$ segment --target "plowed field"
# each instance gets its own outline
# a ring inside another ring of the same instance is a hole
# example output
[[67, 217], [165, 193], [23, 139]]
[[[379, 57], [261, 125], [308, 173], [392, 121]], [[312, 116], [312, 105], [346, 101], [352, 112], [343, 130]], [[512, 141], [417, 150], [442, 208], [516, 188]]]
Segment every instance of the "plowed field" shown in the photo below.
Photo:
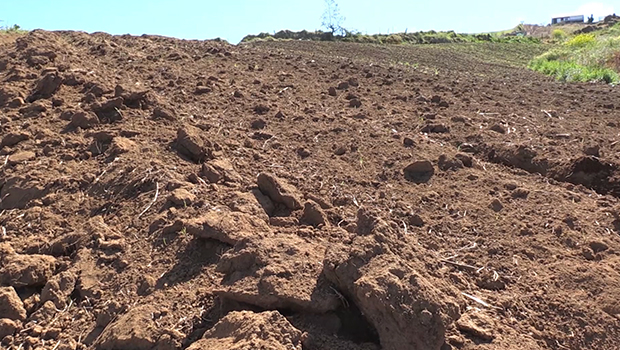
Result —
[[376, 46], [344, 43], [258, 42], [235, 46], [215, 41], [188, 41], [159, 37], [36, 31], [0, 42], [0, 343], [4, 349], [95, 350], [320, 349], [429, 349], [620, 349], [620, 93], [616, 86], [560, 83], [523, 68], [530, 58], [545, 51], [541, 45], [505, 44], [462, 44], [415, 46]]

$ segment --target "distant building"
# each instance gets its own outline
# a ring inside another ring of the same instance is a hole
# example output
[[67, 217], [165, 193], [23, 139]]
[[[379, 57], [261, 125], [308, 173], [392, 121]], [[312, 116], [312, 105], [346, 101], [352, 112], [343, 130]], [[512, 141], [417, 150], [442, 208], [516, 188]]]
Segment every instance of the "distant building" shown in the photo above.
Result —
[[584, 15], [577, 15], [573, 16], [569, 16], [559, 17], [552, 18], [552, 20], [551, 24], [570, 23], [583, 23], [585, 18]]

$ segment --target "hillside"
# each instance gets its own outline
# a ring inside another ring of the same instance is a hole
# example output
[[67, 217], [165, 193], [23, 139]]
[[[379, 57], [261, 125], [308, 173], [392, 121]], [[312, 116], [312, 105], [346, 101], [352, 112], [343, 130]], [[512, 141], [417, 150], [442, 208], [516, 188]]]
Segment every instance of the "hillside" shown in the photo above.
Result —
[[3, 349], [95, 350], [330, 349], [351, 350], [620, 349], [620, 148], [619, 89], [605, 84], [563, 83], [527, 69], [527, 62], [549, 49], [544, 43], [467, 43], [415, 46], [389, 46], [303, 41], [257, 41], [236, 46], [217, 41], [186, 41], [161, 37], [35, 31], [0, 43], [0, 309], [0, 339]]

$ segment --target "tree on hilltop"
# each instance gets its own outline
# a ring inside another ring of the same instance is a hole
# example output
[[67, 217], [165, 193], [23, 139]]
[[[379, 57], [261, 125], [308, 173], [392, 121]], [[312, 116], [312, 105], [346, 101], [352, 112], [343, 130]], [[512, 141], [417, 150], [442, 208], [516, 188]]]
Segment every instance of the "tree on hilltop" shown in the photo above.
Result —
[[341, 15], [338, 5], [334, 0], [325, 0], [326, 7], [324, 12], [322, 16], [322, 27], [326, 28], [329, 31], [334, 35], [342, 35], [346, 32], [342, 25], [345, 19], [345, 17]]

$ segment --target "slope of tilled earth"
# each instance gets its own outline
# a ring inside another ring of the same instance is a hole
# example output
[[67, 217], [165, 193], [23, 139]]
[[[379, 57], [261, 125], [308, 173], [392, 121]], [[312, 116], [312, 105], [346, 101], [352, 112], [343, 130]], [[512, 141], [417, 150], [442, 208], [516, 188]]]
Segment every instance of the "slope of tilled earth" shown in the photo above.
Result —
[[0, 47], [0, 346], [9, 349], [161, 349], [616, 349], [620, 347], [620, 219], [618, 90], [605, 85], [562, 85], [498, 59], [486, 64], [459, 50], [286, 42], [234, 46], [218, 42], [183, 41], [158, 37], [34, 31]]

